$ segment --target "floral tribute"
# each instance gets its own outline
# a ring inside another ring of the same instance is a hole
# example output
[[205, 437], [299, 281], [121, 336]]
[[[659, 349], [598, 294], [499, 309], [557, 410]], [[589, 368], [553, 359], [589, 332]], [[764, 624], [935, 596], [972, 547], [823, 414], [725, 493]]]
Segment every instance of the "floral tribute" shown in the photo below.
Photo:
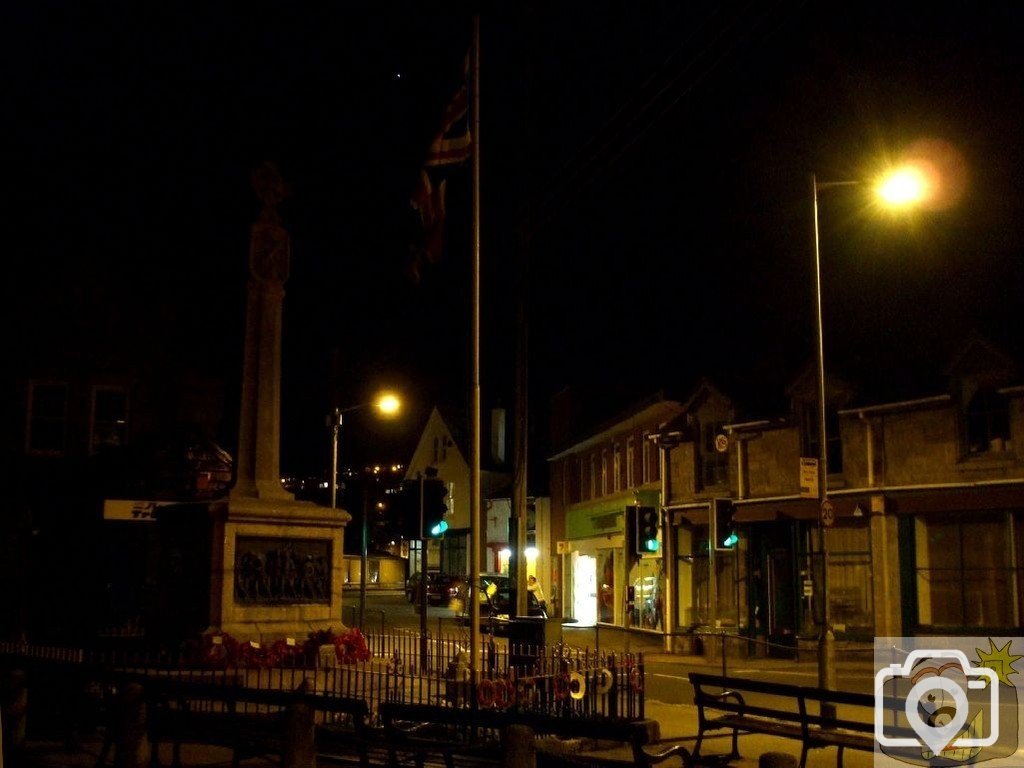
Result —
[[305, 641], [280, 639], [266, 644], [253, 641], [241, 642], [227, 633], [211, 633], [203, 636], [195, 649], [200, 663], [207, 667], [281, 668], [315, 666], [321, 647], [333, 645], [339, 663], [351, 663], [367, 661], [372, 657], [365, 638], [357, 627], [336, 635], [330, 630], [311, 632]]

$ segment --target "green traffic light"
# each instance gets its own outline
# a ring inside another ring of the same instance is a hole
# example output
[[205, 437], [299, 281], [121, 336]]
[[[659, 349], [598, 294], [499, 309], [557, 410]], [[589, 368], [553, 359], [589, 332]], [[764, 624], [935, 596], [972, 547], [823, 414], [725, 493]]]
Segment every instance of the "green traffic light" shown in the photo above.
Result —
[[727, 538], [723, 540], [723, 547], [729, 548], [736, 545], [739, 540], [738, 536], [735, 532], [731, 532]]
[[444, 533], [448, 528], [448, 524], [446, 521], [442, 520], [430, 530], [431, 536], [438, 536]]
[[645, 547], [648, 552], [656, 552], [659, 547], [659, 542], [655, 539], [647, 539], [644, 543]]

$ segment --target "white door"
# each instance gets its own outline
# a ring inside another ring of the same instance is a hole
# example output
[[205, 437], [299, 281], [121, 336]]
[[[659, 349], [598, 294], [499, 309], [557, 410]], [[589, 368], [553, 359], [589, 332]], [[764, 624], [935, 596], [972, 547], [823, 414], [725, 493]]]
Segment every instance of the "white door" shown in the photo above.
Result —
[[597, 623], [597, 593], [596, 558], [574, 552], [573, 557], [573, 615], [578, 625], [593, 626]]

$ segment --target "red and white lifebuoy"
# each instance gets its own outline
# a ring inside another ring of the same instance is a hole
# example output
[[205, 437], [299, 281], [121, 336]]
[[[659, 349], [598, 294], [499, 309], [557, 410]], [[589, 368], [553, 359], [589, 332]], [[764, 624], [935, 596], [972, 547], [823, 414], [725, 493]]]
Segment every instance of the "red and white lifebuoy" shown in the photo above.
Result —
[[559, 673], [554, 678], [554, 696], [556, 700], [563, 700], [567, 698], [569, 694], [569, 675], [566, 673]]
[[494, 705], [496, 693], [494, 681], [487, 679], [482, 679], [477, 686], [477, 703], [482, 708], [489, 708]]
[[498, 709], [504, 709], [508, 707], [512, 696], [510, 683], [503, 679], [499, 679], [494, 682], [494, 689], [493, 706]]
[[630, 671], [629, 676], [629, 682], [631, 687], [634, 692], [639, 693], [643, 691], [643, 677], [639, 668], [634, 666]]

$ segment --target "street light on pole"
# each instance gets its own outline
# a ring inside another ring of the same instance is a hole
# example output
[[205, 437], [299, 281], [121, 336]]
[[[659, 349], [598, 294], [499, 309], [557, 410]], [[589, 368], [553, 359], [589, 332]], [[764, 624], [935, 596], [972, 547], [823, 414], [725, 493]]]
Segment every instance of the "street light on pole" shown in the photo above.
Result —
[[[860, 180], [820, 181], [813, 172], [810, 178], [812, 195], [817, 381], [818, 461], [818, 522], [817, 526], [818, 548], [821, 559], [821, 575], [819, 592], [822, 604], [822, 624], [819, 636], [818, 669], [818, 683], [821, 688], [832, 690], [836, 689], [835, 642], [829, 599], [828, 576], [828, 555], [824, 528], [831, 524], [831, 515], [826, 517], [825, 511], [828, 506], [828, 466], [824, 348], [821, 266], [818, 201], [819, 191], [839, 187], [859, 186], [865, 182]], [[875, 195], [884, 205], [895, 208], [912, 207], [930, 196], [932, 184], [923, 170], [916, 166], [909, 165], [889, 170], [877, 179], [874, 186]]]
[[[335, 408], [328, 418], [328, 424], [331, 429], [331, 453], [330, 504], [332, 509], [337, 508], [337, 494], [338, 452], [340, 429], [343, 423], [343, 415], [372, 406], [384, 418], [396, 416], [401, 408], [401, 400], [393, 393], [383, 392], [375, 400], [346, 408]], [[364, 625], [366, 594], [366, 576], [368, 557], [368, 505], [365, 497], [369, 490], [364, 488], [364, 499], [361, 532], [361, 557], [360, 580], [359, 627]]]

